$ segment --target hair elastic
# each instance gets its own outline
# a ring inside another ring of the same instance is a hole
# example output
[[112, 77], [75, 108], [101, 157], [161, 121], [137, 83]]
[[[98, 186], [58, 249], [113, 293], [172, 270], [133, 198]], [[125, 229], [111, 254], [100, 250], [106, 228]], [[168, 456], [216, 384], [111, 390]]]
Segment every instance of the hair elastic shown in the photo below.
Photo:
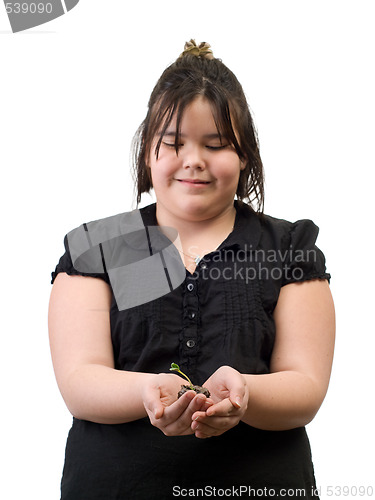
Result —
[[206, 42], [201, 42], [198, 46], [193, 38], [190, 41], [185, 43], [184, 50], [180, 55], [179, 58], [181, 58], [188, 54], [207, 59], [215, 59], [210, 45]]

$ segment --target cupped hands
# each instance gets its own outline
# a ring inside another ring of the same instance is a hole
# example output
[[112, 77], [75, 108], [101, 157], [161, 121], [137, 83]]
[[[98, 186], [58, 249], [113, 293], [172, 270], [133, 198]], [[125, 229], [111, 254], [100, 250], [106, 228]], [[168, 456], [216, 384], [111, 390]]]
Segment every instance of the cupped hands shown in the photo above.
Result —
[[236, 370], [228, 366], [222, 366], [211, 375], [207, 381], [203, 384], [211, 393], [210, 399], [202, 394], [197, 394], [193, 391], [188, 391], [179, 398], [176, 397], [181, 385], [181, 378], [173, 374], [163, 374], [155, 375], [143, 389], [142, 393], [143, 403], [152, 425], [158, 428], [167, 436], [171, 436], [195, 434], [197, 438], [206, 438], [220, 435], [237, 425], [242, 418], [247, 408], [248, 402], [248, 388], [244, 377]]

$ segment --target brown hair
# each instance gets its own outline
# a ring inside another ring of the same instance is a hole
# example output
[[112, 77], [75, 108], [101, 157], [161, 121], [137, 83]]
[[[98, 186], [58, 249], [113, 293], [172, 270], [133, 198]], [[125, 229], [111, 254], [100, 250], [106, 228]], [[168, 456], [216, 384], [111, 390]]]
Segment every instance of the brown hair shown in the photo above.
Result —
[[148, 105], [148, 113], [138, 130], [133, 140], [133, 168], [136, 185], [137, 200], [139, 204], [142, 193], [151, 191], [152, 185], [151, 175], [147, 165], [153, 141], [156, 135], [160, 134], [155, 150], [157, 158], [164, 134], [174, 116], [176, 116], [176, 126], [175, 149], [178, 154], [180, 126], [184, 110], [196, 97], [202, 96], [209, 101], [219, 135], [225, 137], [234, 147], [240, 159], [245, 162], [245, 168], [241, 171], [236, 193], [238, 200], [247, 200], [251, 203], [256, 202], [258, 211], [262, 213], [264, 205], [264, 175], [257, 135], [251, 114], [242, 87], [233, 73], [224, 65], [220, 59], [214, 58], [208, 44], [195, 45], [193, 40], [185, 45], [185, 50], [174, 63], [163, 72], [152, 92]]

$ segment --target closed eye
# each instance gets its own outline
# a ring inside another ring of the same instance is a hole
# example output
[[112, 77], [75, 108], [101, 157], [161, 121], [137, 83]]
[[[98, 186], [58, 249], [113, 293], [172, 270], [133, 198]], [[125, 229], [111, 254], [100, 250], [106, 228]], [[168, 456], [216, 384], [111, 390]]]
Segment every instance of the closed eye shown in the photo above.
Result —
[[224, 144], [226, 145], [215, 146], [211, 146], [207, 145], [206, 148], [211, 150], [216, 151], [224, 149], [228, 147], [230, 145], [228, 144]]
[[[222, 150], [230, 146], [228, 145], [230, 144], [225, 144], [223, 145], [218, 146], [206, 145], [205, 147], [210, 150], [213, 151], [217, 151]], [[173, 143], [165, 142], [167, 141], [162, 141], [162, 144], [167, 147], [170, 148], [176, 148], [176, 146], [174, 142]], [[176, 145], [179, 148], [185, 145], [182, 143]]]
[[[162, 144], [168, 147], [175, 148], [176, 146], [174, 142], [172, 143], [168, 143], [164, 141], [162, 141]], [[177, 144], [178, 148], [179, 147], [183, 146], [183, 144]]]

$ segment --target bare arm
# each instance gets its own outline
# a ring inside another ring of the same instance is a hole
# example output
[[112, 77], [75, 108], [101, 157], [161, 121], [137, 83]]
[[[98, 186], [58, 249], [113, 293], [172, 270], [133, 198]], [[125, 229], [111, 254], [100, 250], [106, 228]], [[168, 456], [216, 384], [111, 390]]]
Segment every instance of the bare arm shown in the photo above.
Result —
[[140, 395], [140, 385], [144, 379], [152, 375], [115, 370], [111, 340], [109, 315], [111, 300], [111, 289], [104, 281], [95, 278], [76, 276], [70, 276], [60, 272], [54, 283], [49, 304], [49, 330], [51, 351], [57, 382], [67, 407], [75, 417], [102, 423], [120, 423], [147, 416]]
[[328, 388], [333, 358], [335, 327], [334, 308], [329, 286], [327, 281], [316, 280], [288, 285], [282, 288], [274, 315], [276, 327], [276, 339], [271, 361], [271, 374], [261, 376], [245, 375], [250, 395], [248, 409], [243, 420], [256, 427], [272, 430], [283, 430], [306, 425], [313, 419], [322, 404]]
[[[297, 284], [289, 284], [282, 288], [274, 315], [276, 327], [276, 339], [271, 361], [271, 373], [264, 375], [240, 374], [231, 368], [223, 367], [209, 379], [208, 386], [215, 387], [218, 380], [223, 386], [224, 374], [227, 390], [227, 396], [207, 410], [205, 415], [199, 411], [193, 417], [192, 428], [198, 437], [204, 437], [220, 434], [241, 420], [255, 427], [266, 430], [285, 430], [306, 425], [313, 419], [324, 399], [328, 386], [332, 364], [335, 330], [334, 307], [329, 287], [327, 281], [315, 280]], [[240, 409], [234, 404], [238, 397], [241, 405]], [[197, 418], [199, 422], [193, 420]]]
[[101, 279], [78, 276], [70, 276], [61, 272], [55, 280], [50, 299], [49, 314], [49, 330], [52, 358], [57, 382], [68, 409], [77, 418], [105, 424], [115, 424], [127, 422], [149, 416], [153, 424], [157, 424], [161, 431], [169, 435], [176, 435], [194, 433], [190, 428], [192, 413], [204, 407], [204, 401], [194, 396], [190, 391], [177, 401], [177, 393], [181, 385], [181, 378], [173, 374], [154, 374], [115, 370], [110, 330], [110, 319], [111, 291], [109, 286]]

